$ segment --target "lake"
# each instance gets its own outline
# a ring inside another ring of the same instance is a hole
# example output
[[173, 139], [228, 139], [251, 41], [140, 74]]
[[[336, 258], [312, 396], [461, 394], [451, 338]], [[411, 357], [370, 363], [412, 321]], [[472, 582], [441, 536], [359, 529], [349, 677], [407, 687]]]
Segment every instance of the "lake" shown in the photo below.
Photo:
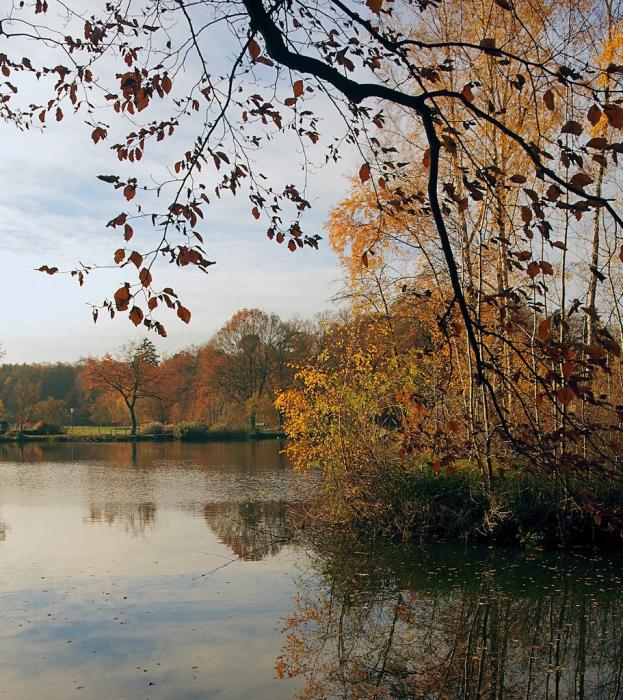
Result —
[[623, 605], [620, 557], [439, 545], [424, 548], [357, 541], [342, 534], [311, 532], [294, 536], [290, 520], [302, 511], [314, 479], [292, 472], [276, 441], [202, 444], [152, 443], [0, 445], [0, 696], [12, 699], [121, 698], [379, 698], [623, 698]]

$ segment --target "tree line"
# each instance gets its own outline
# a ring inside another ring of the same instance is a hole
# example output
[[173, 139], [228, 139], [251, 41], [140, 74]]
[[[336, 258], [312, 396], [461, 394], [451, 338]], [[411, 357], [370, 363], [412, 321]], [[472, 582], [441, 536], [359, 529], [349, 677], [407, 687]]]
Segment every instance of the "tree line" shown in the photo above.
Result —
[[275, 428], [281, 425], [281, 415], [274, 407], [275, 397], [294, 382], [295, 365], [314, 352], [320, 333], [318, 323], [295, 318], [287, 321], [258, 309], [243, 309], [235, 314], [206, 344], [161, 357], [150, 339], [129, 343], [113, 353], [87, 358], [75, 363], [0, 365], [0, 417], [16, 431], [35, 430], [55, 432], [68, 425], [129, 425], [133, 435], [140, 424], [194, 422], [210, 427], [255, 427], [259, 422]]

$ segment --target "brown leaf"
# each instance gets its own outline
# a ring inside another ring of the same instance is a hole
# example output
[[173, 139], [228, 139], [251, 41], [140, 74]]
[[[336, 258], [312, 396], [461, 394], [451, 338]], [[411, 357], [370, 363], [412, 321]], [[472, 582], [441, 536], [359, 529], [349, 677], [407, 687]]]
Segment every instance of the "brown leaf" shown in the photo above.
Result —
[[191, 312], [186, 308], [180, 304], [178, 304], [177, 315], [184, 323], [189, 324], [191, 317]]
[[124, 285], [115, 292], [114, 297], [115, 304], [118, 311], [123, 311], [127, 310], [129, 303], [130, 298], [130, 294], [128, 286]]
[[382, 10], [383, 0], [366, 0], [366, 3], [368, 7], [372, 12], [376, 14], [380, 14], [381, 8]]
[[139, 279], [143, 286], [144, 287], [149, 287], [152, 282], [152, 277], [151, 273], [149, 269], [144, 267], [141, 270], [139, 274]]
[[133, 229], [130, 225], [126, 223], [124, 226], [124, 238], [127, 242], [128, 241], [132, 238], [133, 234]]
[[570, 120], [561, 128], [561, 134], [569, 133], [573, 135], [578, 136], [582, 134], [583, 130], [582, 125], [578, 122], [574, 120]]
[[610, 125], [618, 129], [623, 129], [623, 108], [617, 105], [610, 104], [604, 106], [603, 109]]
[[253, 206], [252, 213], [253, 216], [256, 220], [260, 218], [260, 213], [258, 208]]
[[367, 252], [364, 252], [361, 258], [363, 266], [367, 269], [369, 264]]
[[150, 297], [148, 301], [148, 307], [152, 312], [158, 305], [158, 301], [157, 297], [153, 296], [155, 297]]
[[302, 96], [304, 92], [304, 85], [302, 80], [298, 80], [293, 83], [293, 92], [295, 97], [297, 98]]
[[464, 86], [461, 94], [469, 103], [473, 102], [474, 98], [474, 96], [471, 83], [469, 83]]
[[527, 270], [527, 274], [533, 279], [538, 275], [540, 270], [540, 266], [538, 262], [534, 261], [528, 265]]
[[297, 246], [294, 240], [292, 239], [290, 239], [288, 243], [288, 248], [291, 252], [295, 252], [297, 248]]
[[257, 41], [251, 39], [248, 44], [247, 48], [250, 56], [252, 60], [256, 60], [261, 54], [261, 49]]
[[38, 271], [43, 272], [45, 272], [50, 275], [56, 274], [58, 271], [58, 267], [50, 267], [46, 265], [44, 265], [39, 268], [38, 267]]
[[551, 337], [551, 333], [552, 317], [550, 316], [539, 323], [537, 330], [537, 338], [540, 342], [545, 343], [549, 341]]
[[130, 255], [128, 259], [128, 262], [130, 262], [134, 264], [137, 268], [138, 269], [142, 263], [143, 259], [142, 255], [136, 251], [133, 251]]
[[557, 391], [556, 395], [561, 404], [566, 405], [575, 398], [575, 394], [570, 387], [563, 387]]
[[592, 126], [596, 126], [600, 121], [602, 116], [602, 112], [597, 105], [592, 105], [589, 109], [587, 113], [587, 117]]
[[619, 257], [622, 262], [623, 262], [623, 245], [622, 245], [619, 253]]
[[545, 261], [541, 261], [540, 263], [540, 267], [542, 271], [544, 274], [553, 275], [554, 273], [553, 267], [549, 262]]
[[125, 256], [125, 250], [122, 248], [115, 250], [114, 256], [114, 260], [116, 264], [118, 264], [124, 260]]
[[428, 147], [424, 152], [422, 160], [423, 167], [424, 166], [427, 170], [430, 166], [430, 150]]
[[58, 107], [56, 111], [56, 121], [60, 122], [63, 118], [63, 113], [60, 107]]
[[588, 185], [592, 183], [593, 181], [592, 177], [582, 172], [578, 172], [570, 179], [570, 184], [576, 187], [583, 188]]
[[513, 9], [513, 4], [508, 0], [494, 0], [495, 4], [502, 8], [503, 9], [508, 11], [512, 11]]
[[552, 90], [548, 89], [543, 95], [543, 99], [546, 106], [552, 112], [555, 108], [554, 94]]
[[144, 315], [142, 310], [138, 306], [133, 306], [129, 314], [129, 317], [136, 327], [139, 325], [143, 319]]
[[123, 193], [126, 199], [129, 201], [133, 199], [136, 193], [136, 187], [133, 185], [127, 184], [125, 188], [124, 187]]
[[168, 75], [165, 75], [162, 80], [162, 85], [163, 91], [167, 94], [171, 91], [172, 87], [172, 81]]
[[370, 179], [370, 167], [368, 163], [364, 163], [361, 167], [359, 171], [359, 176], [362, 183], [364, 183], [368, 180]]

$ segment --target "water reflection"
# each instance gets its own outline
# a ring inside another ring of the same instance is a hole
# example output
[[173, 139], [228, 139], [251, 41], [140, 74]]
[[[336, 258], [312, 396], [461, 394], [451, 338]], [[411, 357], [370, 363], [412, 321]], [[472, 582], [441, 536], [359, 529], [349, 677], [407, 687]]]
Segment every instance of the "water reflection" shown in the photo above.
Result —
[[[46, 700], [65, 700], [74, 694], [94, 700], [122, 697], [155, 700], [246, 697], [287, 700], [293, 693], [297, 681], [284, 683], [275, 678], [274, 665], [281, 641], [277, 622], [289, 607], [293, 594], [292, 567], [298, 555], [288, 543], [287, 502], [300, 502], [307, 483], [287, 468], [278, 443], [155, 444], [120, 444], [0, 445], [0, 521], [10, 525], [10, 535], [0, 547], [0, 696], [18, 700], [30, 700], [45, 693]], [[271, 557], [285, 548], [289, 556]]]
[[287, 640], [276, 667], [280, 677], [301, 676], [306, 682], [300, 698], [518, 698], [566, 698], [614, 700], [623, 696], [623, 607], [620, 563], [573, 556], [522, 555], [484, 550], [463, 550], [447, 546], [426, 551], [389, 548], [353, 553], [357, 545], [325, 540], [315, 544], [315, 570], [321, 576], [303, 583], [292, 614], [286, 619], [284, 633]]
[[233, 503], [206, 503], [203, 508], [203, 516], [207, 524], [225, 545], [229, 547], [237, 558], [247, 561], [259, 561], [268, 557], [276, 556], [292, 539], [293, 534], [291, 525], [294, 512], [300, 509], [300, 505], [283, 501], [268, 501], [245, 500]]
[[157, 509], [154, 502], [146, 502], [135, 504], [124, 504], [113, 502], [102, 504], [91, 503], [87, 520], [92, 524], [103, 523], [109, 526], [116, 524], [121, 526], [130, 535], [136, 537], [144, 534], [147, 528], [154, 527]]

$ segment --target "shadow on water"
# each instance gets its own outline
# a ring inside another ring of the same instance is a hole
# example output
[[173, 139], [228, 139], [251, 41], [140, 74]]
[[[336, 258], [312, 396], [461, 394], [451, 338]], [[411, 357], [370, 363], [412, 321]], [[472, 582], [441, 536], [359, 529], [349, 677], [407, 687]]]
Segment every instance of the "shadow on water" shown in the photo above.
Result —
[[286, 641], [276, 667], [280, 677], [301, 676], [305, 683], [300, 698], [492, 698], [617, 700], [623, 696], [623, 614], [621, 560], [593, 559], [589, 556], [515, 552], [444, 545], [424, 549], [387, 546], [364, 547], [347, 539], [324, 537], [314, 541], [310, 550], [315, 576], [302, 581], [293, 611], [285, 620], [284, 632]]

